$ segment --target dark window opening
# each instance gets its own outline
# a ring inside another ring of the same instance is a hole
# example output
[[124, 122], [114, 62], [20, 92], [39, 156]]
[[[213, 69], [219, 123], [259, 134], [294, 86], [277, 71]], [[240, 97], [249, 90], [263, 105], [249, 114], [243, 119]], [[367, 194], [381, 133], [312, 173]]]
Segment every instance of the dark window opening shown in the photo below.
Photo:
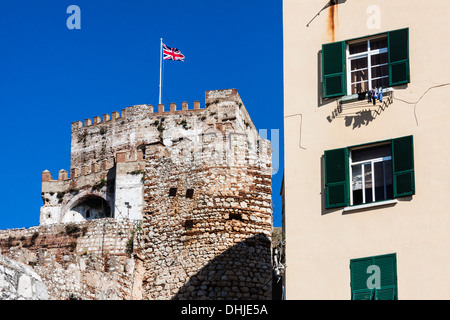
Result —
[[184, 228], [187, 230], [192, 229], [194, 225], [194, 224], [193, 220], [186, 220], [184, 223]]
[[86, 218], [89, 218], [91, 214], [90, 210], [88, 209], [86, 212]]
[[177, 188], [170, 188], [169, 191], [169, 196], [173, 196], [172, 197], [176, 196], [177, 190]]
[[229, 220], [237, 220], [242, 221], [242, 214], [230, 214], [229, 216]]
[[186, 198], [193, 198], [194, 190], [195, 189], [187, 189], [186, 194]]

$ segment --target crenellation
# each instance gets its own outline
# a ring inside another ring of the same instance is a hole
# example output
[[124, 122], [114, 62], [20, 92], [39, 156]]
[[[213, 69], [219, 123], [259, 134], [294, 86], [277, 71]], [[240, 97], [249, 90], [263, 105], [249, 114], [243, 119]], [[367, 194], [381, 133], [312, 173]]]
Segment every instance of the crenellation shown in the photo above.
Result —
[[110, 121], [111, 118], [109, 114], [103, 114], [103, 122], [104, 124], [109, 121]]
[[101, 124], [101, 118], [99, 116], [95, 116], [93, 119], [93, 124], [94, 126], [99, 124], [100, 122]]
[[92, 163], [91, 168], [91, 172], [93, 173], [97, 173], [99, 170], [99, 165], [96, 161], [95, 163]]
[[116, 157], [116, 163], [122, 163], [126, 162], [126, 157], [127, 153], [123, 151], [119, 152], [117, 152]]
[[120, 113], [118, 111], [114, 111], [112, 112], [112, 116], [111, 120], [114, 121], [115, 121], [120, 118]]
[[89, 172], [88, 170], [88, 166], [84, 165], [82, 166], [81, 167], [81, 175], [84, 176], [88, 174]]
[[189, 106], [187, 102], [182, 102], [182, 110], [177, 110], [176, 103], [172, 102], [170, 103], [169, 110], [165, 110], [164, 104], [158, 104], [158, 109], [155, 113], [153, 106], [146, 104], [130, 106], [121, 110], [121, 113], [117, 111], [113, 111], [110, 116], [110, 114], [103, 114], [103, 117], [98, 116], [94, 116], [93, 119], [88, 118], [83, 121], [76, 121], [72, 122], [72, 132], [78, 129], [83, 128], [94, 126], [94, 127], [100, 124], [107, 125], [118, 120], [124, 120], [130, 117], [134, 118], [136, 117], [142, 119], [146, 117], [155, 117], [161, 114], [166, 114], [168, 115], [176, 113], [179, 114], [183, 114], [186, 112], [193, 112], [201, 110], [200, 101], [194, 101], [194, 105], [193, 109], [189, 109]]
[[68, 172], [66, 170], [62, 169], [61, 169], [58, 174], [58, 181], [63, 181], [68, 179]]
[[48, 182], [53, 180], [53, 179], [50, 172], [47, 170], [46, 170], [42, 172], [42, 182]]
[[92, 120], [88, 118], [89, 119], [85, 119], [84, 122], [84, 126], [87, 127], [92, 125]]

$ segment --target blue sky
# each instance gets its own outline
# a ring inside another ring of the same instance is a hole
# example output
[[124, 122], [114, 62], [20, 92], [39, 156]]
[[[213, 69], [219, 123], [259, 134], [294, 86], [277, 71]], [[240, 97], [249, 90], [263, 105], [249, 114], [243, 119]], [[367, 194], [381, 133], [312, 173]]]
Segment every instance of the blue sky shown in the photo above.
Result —
[[[47, 168], [55, 178], [60, 169], [70, 170], [70, 135], [72, 122], [117, 111], [135, 104], [158, 104], [160, 37], [166, 45], [178, 48], [187, 57], [185, 62], [165, 62], [162, 102], [167, 105], [171, 102], [187, 101], [191, 106], [196, 99], [204, 106], [205, 90], [236, 88], [257, 128], [269, 130], [279, 130], [279, 170], [273, 177], [274, 226], [281, 226], [281, 203], [280, 192], [283, 170], [283, 139], [282, 0], [145, 0], [68, 0], [14, 0], [7, 3], [3, 0], [0, 12], [0, 104], [3, 118], [0, 132], [3, 142], [0, 160], [0, 194], [1, 204], [0, 229], [39, 226], [39, 215], [41, 204], [41, 173]], [[69, 30], [65, 24], [70, 15], [66, 11], [69, 5], [77, 5], [81, 10], [81, 29]]]

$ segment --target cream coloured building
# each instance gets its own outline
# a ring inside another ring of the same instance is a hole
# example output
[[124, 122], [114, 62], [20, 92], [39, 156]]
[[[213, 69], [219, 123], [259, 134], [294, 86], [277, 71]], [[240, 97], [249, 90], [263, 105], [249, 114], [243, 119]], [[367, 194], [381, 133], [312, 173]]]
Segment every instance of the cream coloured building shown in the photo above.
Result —
[[450, 52], [450, 3], [446, 0], [413, 1], [395, 0], [341, 0], [337, 1], [297, 0], [283, 0], [285, 166], [283, 191], [286, 252], [285, 299], [450, 299], [450, 66], [448, 56]]

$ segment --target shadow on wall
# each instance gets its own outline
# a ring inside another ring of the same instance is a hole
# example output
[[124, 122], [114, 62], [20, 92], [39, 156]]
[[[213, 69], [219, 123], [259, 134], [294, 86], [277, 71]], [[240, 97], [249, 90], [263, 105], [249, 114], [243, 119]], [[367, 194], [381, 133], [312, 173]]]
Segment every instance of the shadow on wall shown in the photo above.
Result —
[[212, 260], [196, 274], [192, 276], [189, 280], [177, 293], [172, 300], [227, 300], [231, 299], [248, 300], [272, 300], [272, 274], [271, 251], [271, 242], [269, 238], [262, 234], [258, 234], [239, 243], [228, 249]]

